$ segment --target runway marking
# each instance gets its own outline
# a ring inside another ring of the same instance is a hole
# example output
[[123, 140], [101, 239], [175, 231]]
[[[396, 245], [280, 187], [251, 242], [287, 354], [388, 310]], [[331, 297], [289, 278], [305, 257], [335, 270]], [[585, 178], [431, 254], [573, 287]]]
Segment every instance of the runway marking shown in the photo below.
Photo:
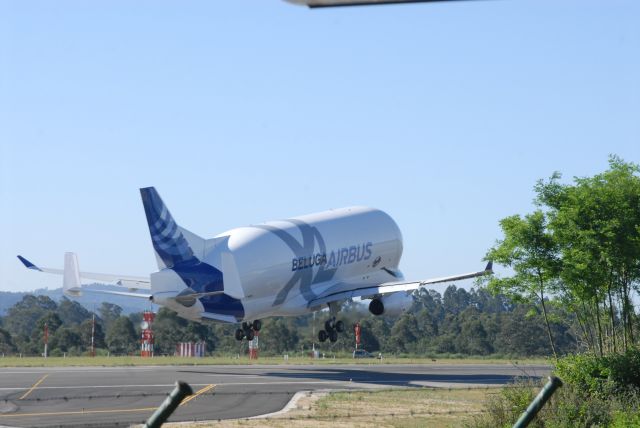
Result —
[[[72, 415], [83, 414], [116, 413], [133, 412], [152, 411], [158, 409], [155, 407], [148, 407], [144, 408], [124, 409], [107, 409], [89, 410], [73, 411], [51, 412], [46, 412], [24, 413], [16, 414], [0, 415], [0, 418], [5, 417], [17, 417], [40, 416], [55, 416]], [[216, 387], [216, 384], [208, 384], [181, 402], [179, 406], [183, 406], [192, 400]]]
[[[269, 385], [302, 385], [352, 383], [373, 384], [400, 384], [418, 381], [430, 381], [411, 378], [400, 380], [384, 380], [380, 381], [372, 380], [350, 379], [338, 380], [316, 381], [302, 381], [298, 380], [265, 382], [245, 382], [221, 383], [215, 384], [219, 387], [226, 386]], [[131, 388], [158, 387], [169, 388], [174, 386], [174, 384], [135, 384], [131, 385], [105, 385], [51, 386], [45, 386], [37, 389], [44, 390], [67, 389], [97, 389], [120, 388]], [[437, 383], [454, 383], [463, 385], [470, 382], [461, 382], [454, 380], [443, 380], [439, 381], [431, 381]], [[24, 387], [0, 387], [0, 391], [24, 390]], [[482, 381], [502, 381], [505, 379], [499, 378], [487, 378]], [[189, 384], [192, 386], [207, 386], [211, 384]]]
[[149, 411], [156, 410], [158, 407], [148, 407], [146, 408], [122, 409], [109, 409], [89, 410], [73, 411], [51, 412], [30, 413], [10, 414], [0, 414], [0, 418], [5, 418], [29, 416], [55, 416], [64, 415], [85, 414], [108, 413], [115, 413], [134, 412]]
[[179, 406], [181, 406], [185, 405], [192, 400], [196, 398], [202, 394], [212, 389], [217, 385], [213, 384], [209, 384], [198, 391], [194, 394], [186, 398], [181, 402]]
[[37, 387], [39, 385], [50, 375], [48, 374], [46, 374], [40, 378], [26, 393], [19, 398], [19, 400], [20, 400], [24, 399], [34, 391]]

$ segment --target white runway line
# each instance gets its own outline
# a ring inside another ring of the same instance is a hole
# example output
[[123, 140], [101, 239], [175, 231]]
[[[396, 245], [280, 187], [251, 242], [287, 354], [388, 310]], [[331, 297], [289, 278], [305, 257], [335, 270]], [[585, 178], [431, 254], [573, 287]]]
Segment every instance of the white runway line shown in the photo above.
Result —
[[[392, 383], [397, 384], [412, 383], [412, 379], [402, 380], [375, 381], [361, 380], [353, 381], [345, 379], [345, 380], [308, 381], [293, 380], [289, 381], [255, 382], [244, 382], [222, 383], [216, 383], [217, 387], [228, 386], [272, 385], [311, 385], [334, 384], [349, 384], [353, 385], [362, 384], [380, 384], [382, 385]], [[138, 388], [161, 387], [165, 388], [174, 387], [174, 383], [170, 384], [146, 384], [124, 385], [98, 385], [76, 386], [46, 386], [37, 388], [40, 390], [72, 389], [95, 389], [118, 388]], [[31, 387], [1, 387], [0, 391], [28, 390]], [[210, 385], [207, 383], [190, 383], [191, 386], [205, 386]]]

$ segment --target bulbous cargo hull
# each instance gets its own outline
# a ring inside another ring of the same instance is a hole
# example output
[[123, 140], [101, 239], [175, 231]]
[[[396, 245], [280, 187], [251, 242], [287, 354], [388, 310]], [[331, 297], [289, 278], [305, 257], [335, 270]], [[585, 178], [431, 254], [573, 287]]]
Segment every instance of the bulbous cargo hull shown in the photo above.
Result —
[[264, 317], [276, 312], [280, 315], [296, 315], [308, 311], [307, 304], [319, 295], [339, 283], [376, 281], [380, 279], [388, 281], [392, 278], [382, 268], [396, 271], [402, 254], [402, 234], [393, 219], [382, 211], [364, 207], [350, 207], [239, 228], [222, 233], [215, 238], [224, 244], [215, 246], [205, 258], [206, 262], [219, 267], [225, 274], [225, 292], [242, 291], [235, 296], [242, 298], [246, 318]]

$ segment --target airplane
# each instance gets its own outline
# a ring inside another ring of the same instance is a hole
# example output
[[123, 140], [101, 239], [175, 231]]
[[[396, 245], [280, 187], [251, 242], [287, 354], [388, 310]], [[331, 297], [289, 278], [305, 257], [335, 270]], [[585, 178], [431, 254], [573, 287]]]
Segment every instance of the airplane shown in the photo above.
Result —
[[[403, 251], [402, 234], [394, 220], [382, 210], [359, 206], [337, 209], [237, 228], [223, 232], [210, 239], [205, 239], [178, 225], [154, 187], [140, 188], [142, 201], [159, 270], [146, 277], [85, 272], [80, 271], [76, 253], [65, 253], [64, 269], [41, 268], [19, 255], [20, 261], [30, 270], [63, 275], [63, 290], [66, 296], [79, 297], [84, 291], [142, 298], [175, 311], [181, 317], [200, 322], [208, 320], [230, 323], [242, 323], [235, 333], [236, 340], [251, 340], [262, 325], [261, 319], [276, 316], [295, 316], [317, 311], [328, 306], [330, 317], [318, 334], [318, 340], [336, 342], [339, 333], [345, 330], [344, 322], [337, 319], [341, 304], [349, 299], [358, 298], [369, 301], [369, 311], [374, 315], [399, 315], [412, 305], [412, 291], [429, 285], [477, 277], [492, 273], [492, 261], [482, 271], [418, 281], [405, 281], [398, 267]], [[88, 289], [81, 284], [81, 278], [113, 283], [121, 289]]]

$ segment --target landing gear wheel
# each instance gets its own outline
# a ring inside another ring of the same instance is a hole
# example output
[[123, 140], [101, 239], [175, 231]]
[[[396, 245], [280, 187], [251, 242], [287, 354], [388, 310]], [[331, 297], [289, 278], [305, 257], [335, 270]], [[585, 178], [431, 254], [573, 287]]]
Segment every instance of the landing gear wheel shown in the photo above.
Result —
[[245, 333], [247, 340], [249, 341], [253, 340], [254, 336], [254, 331], [252, 330], [247, 330]]
[[324, 330], [320, 330], [318, 334], [318, 338], [320, 342], [324, 342], [327, 340], [328, 336], [327, 332]]
[[329, 332], [333, 330], [334, 330], [334, 322], [331, 318], [330, 320], [325, 321], [325, 329], [328, 333]]
[[329, 333], [329, 340], [332, 342], [336, 342], [338, 338], [338, 336], [337, 331], [333, 330], [332, 329]]
[[263, 323], [259, 320], [254, 320], [252, 324], [252, 327], [254, 331], [260, 331], [262, 324]]
[[248, 322], [243, 322], [242, 325], [242, 329], [245, 331], [250, 330], [252, 328], [252, 324]]
[[236, 340], [241, 341], [243, 340], [245, 334], [243, 330], [241, 329], [237, 329], [235, 333], [235, 336]]
[[340, 333], [344, 332], [345, 330], [344, 326], [344, 322], [340, 320], [335, 323], [335, 330]]

